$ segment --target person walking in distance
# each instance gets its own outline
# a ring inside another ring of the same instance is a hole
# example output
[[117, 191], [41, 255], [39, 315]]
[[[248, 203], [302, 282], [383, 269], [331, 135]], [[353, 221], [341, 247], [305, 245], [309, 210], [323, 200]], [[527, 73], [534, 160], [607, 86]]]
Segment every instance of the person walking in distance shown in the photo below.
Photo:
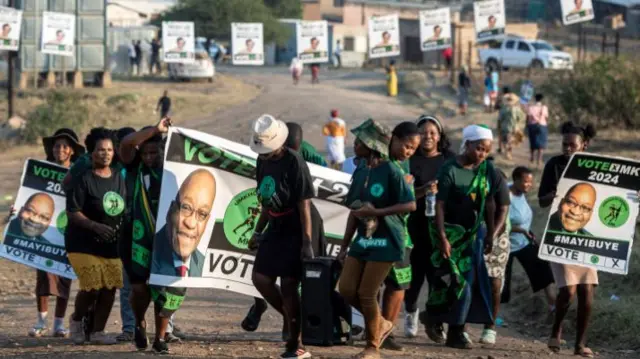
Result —
[[141, 69], [143, 53], [140, 40], [139, 40], [135, 43], [134, 48], [136, 56], [136, 68], [137, 74], [138, 76], [142, 75], [142, 67]]
[[347, 132], [345, 121], [338, 117], [338, 110], [331, 110], [329, 121], [323, 126], [323, 134], [326, 139], [326, 145], [329, 163], [330, 167], [334, 169], [340, 170], [345, 159], [345, 144]]
[[159, 75], [162, 71], [160, 61], [160, 49], [162, 46], [158, 38], [154, 38], [151, 43], [151, 59], [149, 65], [149, 73], [154, 75], [154, 66], [155, 68], [155, 73]]
[[542, 164], [543, 153], [547, 146], [548, 134], [548, 125], [549, 111], [547, 106], [542, 102], [545, 97], [541, 94], [535, 94], [535, 103], [529, 106], [527, 110], [527, 130], [530, 143], [530, 163], [533, 164], [538, 167]]
[[168, 90], [164, 90], [163, 95], [158, 101], [158, 102], [154, 111], [154, 114], [160, 111], [160, 118], [166, 118], [170, 116], [171, 112], [171, 104], [172, 106], [171, 100], [168, 95]]
[[130, 66], [129, 72], [130, 76], [133, 76], [135, 67], [137, 62], [136, 61], [136, 53], [135, 40], [132, 40], [131, 44], [129, 44], [128, 49], [129, 64]]
[[334, 51], [334, 55], [336, 60], [336, 68], [341, 68], [342, 64], [341, 60], [342, 48], [341, 41], [337, 39], [336, 46]]

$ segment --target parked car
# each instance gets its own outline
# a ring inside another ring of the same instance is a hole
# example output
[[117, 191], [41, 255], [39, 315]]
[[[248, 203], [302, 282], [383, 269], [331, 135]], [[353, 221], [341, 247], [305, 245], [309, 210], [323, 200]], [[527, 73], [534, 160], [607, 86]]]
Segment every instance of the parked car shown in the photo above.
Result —
[[479, 59], [487, 71], [502, 68], [520, 68], [551, 69], [555, 70], [564, 69], [573, 70], [573, 60], [570, 54], [558, 50], [545, 41], [539, 40], [531, 40], [515, 37], [507, 37], [504, 41], [495, 43], [489, 48], [479, 50]]
[[209, 54], [203, 49], [196, 49], [195, 54], [195, 61], [192, 63], [172, 63], [168, 64], [168, 71], [170, 79], [175, 80], [205, 79], [212, 83], [215, 73], [215, 66]]

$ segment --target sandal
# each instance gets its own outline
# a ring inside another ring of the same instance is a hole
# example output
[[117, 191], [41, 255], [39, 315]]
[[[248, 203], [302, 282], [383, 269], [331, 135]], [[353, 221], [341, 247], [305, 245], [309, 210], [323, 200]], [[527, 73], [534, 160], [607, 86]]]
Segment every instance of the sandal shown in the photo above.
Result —
[[590, 348], [586, 347], [579, 347], [581, 348], [577, 348], [574, 352], [574, 355], [578, 355], [585, 358], [592, 358], [594, 357], [594, 353], [593, 352]]
[[244, 319], [241, 324], [242, 329], [246, 331], [251, 332], [256, 331], [259, 326], [261, 319], [262, 314], [267, 310], [260, 311], [254, 304], [252, 306]]
[[557, 339], [554, 338], [550, 338], [548, 341], [547, 345], [550, 350], [555, 353], [559, 353], [561, 349], [561, 341]]
[[392, 332], [394, 328], [394, 324], [391, 322], [381, 317], [382, 323], [381, 321], [380, 328], [380, 347], [382, 344]]

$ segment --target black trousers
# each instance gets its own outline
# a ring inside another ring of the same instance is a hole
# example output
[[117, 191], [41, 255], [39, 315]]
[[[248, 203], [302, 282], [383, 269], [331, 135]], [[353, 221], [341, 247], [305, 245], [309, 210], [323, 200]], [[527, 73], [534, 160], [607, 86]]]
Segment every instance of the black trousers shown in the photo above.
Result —
[[418, 309], [418, 303], [420, 292], [425, 280], [428, 282], [429, 290], [436, 289], [446, 288], [447, 284], [440, 278], [434, 275], [435, 271], [430, 258], [433, 252], [433, 246], [429, 235], [426, 221], [412, 221], [410, 220], [408, 224], [409, 234], [414, 245], [410, 258], [411, 262], [412, 278], [410, 288], [405, 291], [405, 308], [407, 312], [416, 312]]

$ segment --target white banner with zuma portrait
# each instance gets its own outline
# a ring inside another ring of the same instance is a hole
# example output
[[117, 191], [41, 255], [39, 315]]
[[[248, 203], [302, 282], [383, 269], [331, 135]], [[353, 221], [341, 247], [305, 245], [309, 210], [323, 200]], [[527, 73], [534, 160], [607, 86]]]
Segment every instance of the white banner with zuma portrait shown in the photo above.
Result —
[[[150, 284], [184, 287], [217, 288], [252, 296], [260, 296], [251, 281], [255, 252], [248, 250], [247, 245], [252, 235], [261, 209], [255, 191], [256, 154], [252, 152], [248, 146], [197, 131], [180, 128], [171, 128], [167, 141], [161, 194], [156, 227]], [[328, 243], [327, 254], [336, 257], [350, 210], [342, 205], [349, 188], [350, 176], [344, 173], [308, 164], [318, 196], [313, 200], [323, 219], [325, 233]]]
[[638, 191], [640, 190], [640, 162], [628, 159], [585, 153], [577, 153], [572, 156], [559, 182], [539, 252], [539, 258], [553, 262], [578, 265], [616, 274], [627, 274], [639, 209]]
[[21, 183], [14, 206], [16, 213], [10, 218], [4, 229], [4, 237], [0, 246], [0, 256], [19, 263], [64, 277], [72, 279], [76, 278], [67, 258], [64, 241], [64, 235], [67, 226], [66, 205], [66, 197], [62, 186], [62, 182], [67, 173], [68, 169], [49, 162], [31, 159], [27, 159], [24, 166]]

